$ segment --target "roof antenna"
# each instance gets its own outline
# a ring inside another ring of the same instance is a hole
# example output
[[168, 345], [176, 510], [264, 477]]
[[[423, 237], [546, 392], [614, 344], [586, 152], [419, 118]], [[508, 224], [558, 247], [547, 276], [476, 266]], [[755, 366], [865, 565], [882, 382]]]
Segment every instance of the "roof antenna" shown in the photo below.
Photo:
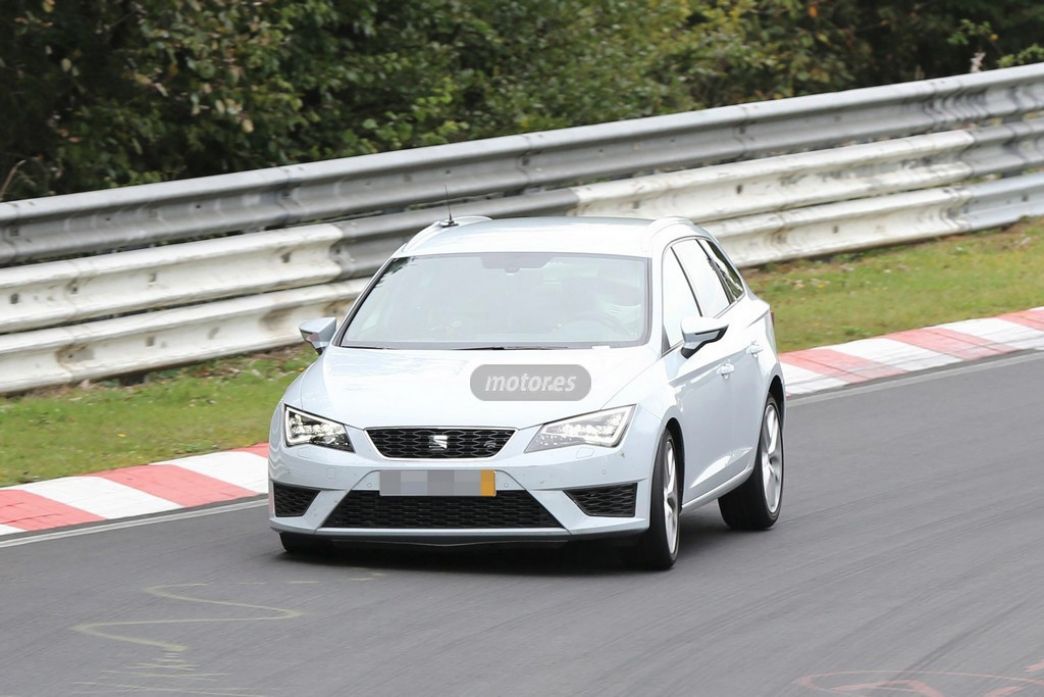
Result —
[[447, 219], [441, 223], [441, 227], [446, 228], [457, 226], [458, 224], [453, 218], [450, 203], [450, 198], [448, 190], [448, 186], [444, 185], [446, 196], [444, 200], [447, 210]]

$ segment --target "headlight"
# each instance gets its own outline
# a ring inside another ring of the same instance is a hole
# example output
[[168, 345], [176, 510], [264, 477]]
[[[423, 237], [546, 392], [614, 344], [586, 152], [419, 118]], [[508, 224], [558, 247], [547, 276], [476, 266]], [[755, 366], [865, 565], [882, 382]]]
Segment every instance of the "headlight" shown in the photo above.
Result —
[[287, 406], [285, 410], [284, 435], [286, 444], [290, 446], [305, 444], [310, 444], [352, 452], [354, 450], [344, 425], [303, 412]]
[[629, 424], [634, 409], [632, 405], [587, 414], [546, 424], [540, 429], [527, 448], [527, 452], [584, 444], [606, 447], [614, 447], [620, 442]]

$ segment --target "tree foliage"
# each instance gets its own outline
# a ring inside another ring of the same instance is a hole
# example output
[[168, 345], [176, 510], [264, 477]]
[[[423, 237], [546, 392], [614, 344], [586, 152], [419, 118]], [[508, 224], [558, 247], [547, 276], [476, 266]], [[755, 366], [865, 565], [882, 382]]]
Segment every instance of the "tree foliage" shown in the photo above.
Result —
[[149, 182], [396, 149], [966, 72], [974, 65], [985, 68], [1044, 60], [1044, 5], [1034, 0], [298, 0], [116, 0], [89, 3], [70, 0], [7, 0], [0, 26], [0, 189], [4, 200]]

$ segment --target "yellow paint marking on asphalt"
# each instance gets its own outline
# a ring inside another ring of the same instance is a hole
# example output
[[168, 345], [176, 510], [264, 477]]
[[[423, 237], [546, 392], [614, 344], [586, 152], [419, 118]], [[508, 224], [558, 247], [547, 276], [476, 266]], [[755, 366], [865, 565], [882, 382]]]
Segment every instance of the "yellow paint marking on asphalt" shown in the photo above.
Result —
[[[135, 670], [145, 670], [156, 669], [170, 671], [170, 670], [193, 671], [197, 665], [183, 661], [181, 665], [172, 665], [168, 663], [159, 664], [155, 663], [139, 663], [128, 667]], [[168, 661], [172, 659], [157, 659], [164, 661]]]
[[163, 625], [168, 626], [213, 623], [271, 621], [293, 619], [303, 615], [300, 611], [261, 605], [201, 598], [175, 593], [170, 589], [187, 588], [197, 588], [209, 585], [205, 583], [164, 585], [147, 588], [146, 592], [159, 598], [218, 606], [262, 611], [269, 614], [254, 617], [234, 618], [220, 618], [212, 617], [177, 619], [143, 620], [86, 623], [74, 626], [73, 630], [88, 635], [145, 646], [154, 646], [172, 653], [180, 653], [186, 651], [188, 647], [177, 643], [134, 636], [113, 631], [128, 628]]
[[[160, 692], [176, 691], [180, 694], [193, 694], [220, 695], [226, 697], [247, 697], [251, 688], [233, 687], [219, 687], [213, 684], [201, 685], [184, 682], [184, 679], [204, 681], [210, 683], [218, 682], [216, 677], [228, 676], [227, 673], [191, 673], [197, 665], [180, 658], [164, 658], [158, 660], [178, 663], [153, 664], [143, 663], [132, 664], [127, 670], [116, 670], [106, 669], [101, 672], [106, 676], [97, 681], [81, 681], [74, 684], [95, 688], [89, 691], [81, 690], [76, 694], [98, 694]], [[141, 672], [151, 666], [161, 671], [180, 670], [189, 670], [190, 674], [181, 674], [166, 672]], [[132, 684], [112, 681], [138, 679], [143, 682], [152, 682], [147, 685]], [[157, 678], [169, 685], [177, 685], [177, 688], [165, 687], [150, 681]], [[252, 697], [263, 697], [263, 695], [255, 695]], [[175, 679], [173, 683], [168, 681]]]
[[[118, 670], [106, 669], [92, 682], [82, 681], [73, 683], [79, 687], [75, 694], [103, 695], [157, 693], [183, 695], [204, 695], [214, 697], [266, 697], [252, 687], [222, 687], [217, 684], [220, 678], [229, 677], [227, 673], [197, 672], [199, 665], [184, 659], [189, 647], [175, 642], [137, 636], [133, 628], [140, 627], [285, 620], [302, 616], [303, 612], [266, 605], [199, 597], [200, 591], [189, 590], [210, 586], [210, 583], [185, 583], [154, 586], [143, 590], [148, 594], [161, 599], [249, 611], [250, 617], [216, 617], [208, 616], [179, 619], [165, 619], [83, 623], [72, 628], [76, 631], [88, 635], [137, 645], [162, 649], [161, 653], [150, 660], [138, 661]], [[246, 585], [264, 585], [266, 582], [243, 582], [229, 586], [229, 590]]]
[[376, 580], [376, 576], [351, 576], [346, 578], [343, 580], [361, 582], [366, 582]]
[[228, 675], [224, 673], [207, 673], [185, 674], [155, 673], [142, 672], [134, 670], [121, 670], [105, 669], [100, 672], [114, 674], [148, 678], [157, 677], [161, 678], [215, 681], [219, 677]]
[[266, 697], [262, 694], [242, 691], [249, 688], [224, 688], [210, 689], [204, 688], [196, 689], [184, 686], [172, 687], [163, 687], [129, 684], [110, 684], [86, 682], [75, 683], [87, 687], [96, 687], [101, 689], [93, 691], [78, 691], [74, 694], [100, 694], [153, 692], [158, 693], [175, 693], [181, 695], [202, 695], [216, 697]]

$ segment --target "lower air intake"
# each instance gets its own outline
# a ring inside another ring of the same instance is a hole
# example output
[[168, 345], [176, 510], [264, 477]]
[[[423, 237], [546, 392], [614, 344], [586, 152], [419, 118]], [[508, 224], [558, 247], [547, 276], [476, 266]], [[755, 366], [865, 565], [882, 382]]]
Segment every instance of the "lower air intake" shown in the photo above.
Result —
[[591, 516], [620, 517], [633, 517], [635, 513], [637, 484], [628, 484], [602, 487], [567, 490], [567, 495], [574, 501], [584, 514]]
[[525, 490], [500, 491], [493, 497], [463, 496], [382, 496], [376, 491], [351, 491], [342, 500], [326, 520], [323, 527], [336, 528], [461, 529], [500, 528], [542, 528], [561, 527], [556, 519]]
[[273, 483], [274, 508], [276, 517], [297, 517], [305, 514], [319, 492], [318, 490]]

